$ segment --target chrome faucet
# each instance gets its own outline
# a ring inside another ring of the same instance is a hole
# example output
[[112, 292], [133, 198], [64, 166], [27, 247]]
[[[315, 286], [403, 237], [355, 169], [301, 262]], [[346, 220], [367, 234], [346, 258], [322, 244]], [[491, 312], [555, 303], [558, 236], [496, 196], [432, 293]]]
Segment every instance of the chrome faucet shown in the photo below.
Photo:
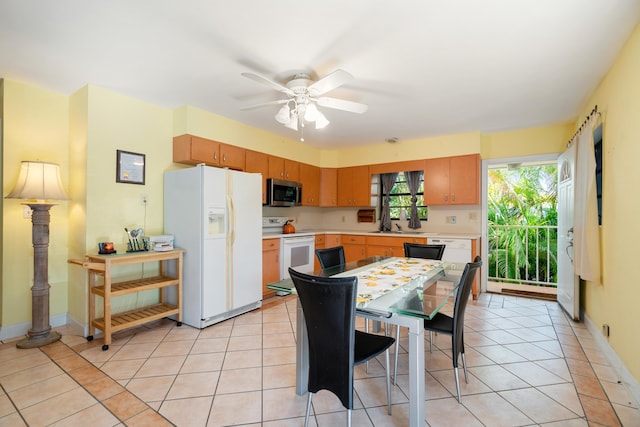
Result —
[[395, 223], [396, 228], [397, 226], [398, 231], [402, 231], [402, 227], [397, 223]]

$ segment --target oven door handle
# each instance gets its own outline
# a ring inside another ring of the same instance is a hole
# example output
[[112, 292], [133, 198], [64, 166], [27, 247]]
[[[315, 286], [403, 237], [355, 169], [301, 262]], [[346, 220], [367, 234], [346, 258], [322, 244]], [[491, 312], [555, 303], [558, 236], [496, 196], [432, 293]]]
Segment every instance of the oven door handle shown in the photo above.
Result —
[[298, 243], [302, 242], [306, 242], [310, 243], [315, 241], [315, 239], [312, 235], [312, 237], [284, 237], [283, 240], [283, 244]]

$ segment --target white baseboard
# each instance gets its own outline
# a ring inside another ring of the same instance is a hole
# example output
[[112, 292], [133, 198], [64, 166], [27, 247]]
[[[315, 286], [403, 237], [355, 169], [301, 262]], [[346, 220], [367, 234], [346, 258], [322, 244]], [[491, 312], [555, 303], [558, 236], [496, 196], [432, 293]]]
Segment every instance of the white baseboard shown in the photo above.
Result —
[[640, 402], [640, 384], [638, 381], [628, 369], [612, 347], [602, 334], [600, 329], [589, 317], [586, 313], [582, 313], [584, 317], [584, 322], [597, 344], [603, 352], [614, 370], [617, 373], [623, 384], [628, 390], [635, 402], [637, 407]]
[[[31, 321], [10, 325], [6, 325], [0, 326], [0, 339], [1, 341], [13, 339], [22, 337], [26, 335], [31, 327], [32, 323]], [[52, 328], [67, 325], [68, 321], [68, 315], [69, 314], [65, 313], [50, 316], [50, 324]]]

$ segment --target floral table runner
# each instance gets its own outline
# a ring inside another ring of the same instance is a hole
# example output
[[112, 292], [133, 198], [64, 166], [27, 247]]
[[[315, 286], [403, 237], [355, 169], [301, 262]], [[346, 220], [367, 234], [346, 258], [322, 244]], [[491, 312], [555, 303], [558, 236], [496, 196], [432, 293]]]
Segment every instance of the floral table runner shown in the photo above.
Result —
[[388, 263], [378, 265], [355, 274], [358, 278], [358, 285], [357, 306], [362, 306], [379, 297], [390, 292], [414, 279], [418, 276], [424, 275], [435, 268], [439, 267], [443, 265], [442, 261], [415, 258], [397, 258]]

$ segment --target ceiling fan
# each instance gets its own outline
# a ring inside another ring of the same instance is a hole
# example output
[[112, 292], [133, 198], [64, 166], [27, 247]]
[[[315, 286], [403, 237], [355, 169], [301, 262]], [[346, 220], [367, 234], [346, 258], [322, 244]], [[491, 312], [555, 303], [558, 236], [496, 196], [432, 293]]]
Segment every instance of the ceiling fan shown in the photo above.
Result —
[[354, 77], [344, 70], [339, 69], [316, 81], [312, 80], [308, 74], [300, 73], [293, 75], [284, 85], [260, 75], [252, 73], [242, 73], [243, 76], [268, 86], [286, 95], [287, 99], [281, 99], [242, 108], [245, 111], [272, 105], [283, 105], [278, 112], [275, 117], [278, 122], [293, 130], [304, 127], [305, 122], [314, 122], [317, 130], [326, 127], [329, 123], [325, 116], [318, 110], [317, 106], [341, 110], [356, 113], [364, 113], [369, 108], [366, 104], [336, 98], [321, 96], [324, 94], [342, 85]]

